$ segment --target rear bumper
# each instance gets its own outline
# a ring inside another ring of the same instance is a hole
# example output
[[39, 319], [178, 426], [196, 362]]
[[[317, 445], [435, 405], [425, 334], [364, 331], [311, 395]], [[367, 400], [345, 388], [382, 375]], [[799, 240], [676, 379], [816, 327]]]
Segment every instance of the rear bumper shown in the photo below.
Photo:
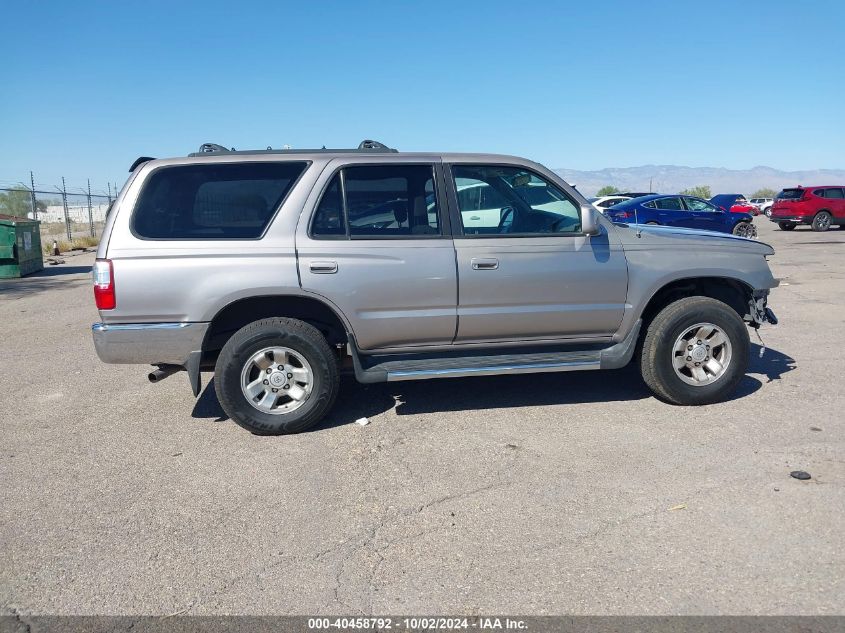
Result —
[[814, 216], [808, 216], [791, 214], [787, 215], [777, 215], [777, 216], [772, 213], [768, 218], [773, 222], [790, 222], [798, 224], [808, 224], [812, 222]]
[[111, 324], [96, 323], [91, 326], [94, 344], [98, 356], [103, 362], [117, 364], [144, 364], [185, 366], [193, 352], [200, 352], [209, 323], [157, 323]]

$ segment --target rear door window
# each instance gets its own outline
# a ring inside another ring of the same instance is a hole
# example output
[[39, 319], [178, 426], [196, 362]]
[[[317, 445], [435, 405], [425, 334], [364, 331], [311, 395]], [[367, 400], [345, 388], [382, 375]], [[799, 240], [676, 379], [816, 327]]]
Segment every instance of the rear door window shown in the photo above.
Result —
[[825, 191], [825, 198], [843, 199], [843, 189], [839, 188], [827, 188]]
[[153, 172], [144, 184], [133, 214], [131, 227], [136, 236], [144, 239], [207, 240], [232, 239], [255, 239], [261, 236], [285, 198], [307, 166], [306, 162], [264, 162], [256, 163], [202, 164], [164, 167]]
[[663, 210], [685, 210], [681, 202], [680, 198], [674, 197], [670, 197], [668, 198], [662, 198], [655, 201], [656, 208]]
[[335, 174], [317, 206], [311, 226], [311, 236], [322, 239], [341, 238], [363, 239], [372, 238], [399, 238], [437, 236], [441, 234], [438, 203], [435, 186], [433, 165], [369, 165], [347, 167]]

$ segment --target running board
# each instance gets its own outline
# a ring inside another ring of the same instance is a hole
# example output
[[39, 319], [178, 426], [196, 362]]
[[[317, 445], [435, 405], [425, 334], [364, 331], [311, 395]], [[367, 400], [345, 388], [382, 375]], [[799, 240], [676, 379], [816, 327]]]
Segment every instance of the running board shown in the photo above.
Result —
[[565, 351], [500, 354], [457, 356], [393, 357], [389, 355], [364, 357], [372, 363], [362, 366], [361, 356], [354, 343], [354, 338], [350, 337], [350, 348], [356, 377], [359, 382], [366, 383], [476, 376], [609, 369], [624, 367], [632, 358], [640, 328], [639, 320], [623, 341], [607, 348], [584, 351]]

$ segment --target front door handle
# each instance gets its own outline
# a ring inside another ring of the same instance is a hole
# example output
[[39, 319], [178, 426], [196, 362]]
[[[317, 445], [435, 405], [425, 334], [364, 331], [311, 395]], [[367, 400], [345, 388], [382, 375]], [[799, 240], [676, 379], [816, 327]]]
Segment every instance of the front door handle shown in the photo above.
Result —
[[309, 268], [312, 273], [319, 274], [332, 274], [338, 272], [338, 266], [336, 261], [313, 261], [309, 263]]
[[471, 258], [471, 266], [473, 270], [494, 270], [498, 268], [499, 263], [498, 259], [492, 258]]

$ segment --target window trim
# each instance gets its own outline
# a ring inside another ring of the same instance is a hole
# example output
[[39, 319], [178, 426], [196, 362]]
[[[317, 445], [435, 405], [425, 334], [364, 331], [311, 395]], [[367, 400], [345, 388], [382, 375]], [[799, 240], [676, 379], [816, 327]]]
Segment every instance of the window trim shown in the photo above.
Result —
[[[195, 242], [202, 241], [221, 242], [260, 241], [264, 238], [275, 222], [278, 215], [292, 193], [296, 188], [305, 174], [309, 171], [313, 161], [309, 160], [264, 160], [262, 161], [232, 161], [208, 163], [203, 162], [193, 163], [182, 163], [174, 165], [163, 165], [156, 167], [146, 174], [135, 199], [131, 215], [128, 220], [130, 232], [135, 239], [156, 242], [162, 241], [173, 242]], [[198, 237], [177, 237], [157, 238], [141, 236], [135, 229], [135, 222], [138, 210], [138, 202], [148, 186], [151, 177], [159, 171], [174, 168], [201, 165], [212, 165], [216, 166], [223, 165], [286, 164], [302, 164], [303, 168], [297, 177], [293, 181], [268, 220], [260, 235], [253, 237], [210, 237], [206, 236]]]
[[[649, 201], [655, 203], [654, 209], [658, 211], [675, 212], [679, 211], [682, 212], [689, 212], [686, 206], [686, 203], [682, 195], [668, 195]], [[677, 209], [666, 209], [658, 207], [657, 204], [660, 201], [673, 198], [679, 200], [681, 208]]]
[[[443, 202], [446, 198], [443, 191], [443, 185], [441, 175], [439, 171], [440, 163], [423, 161], [406, 162], [355, 162], [345, 163], [337, 167], [327, 179], [316, 202], [311, 210], [306, 234], [311, 241], [350, 241], [373, 240], [377, 241], [390, 240], [451, 239], [450, 226]], [[438, 224], [439, 234], [380, 235], [352, 235], [349, 228], [346, 196], [345, 169], [355, 167], [397, 167], [423, 166], [431, 168], [435, 197], [438, 204]], [[313, 230], [317, 211], [329, 187], [334, 179], [338, 174], [341, 182], [341, 201], [345, 231], [344, 235], [314, 235]]]
[[468, 239], [497, 239], [520, 238], [552, 238], [588, 236], [584, 231], [576, 231], [552, 233], [502, 233], [480, 234], [468, 234], [464, 232], [463, 222], [457, 196], [457, 187], [453, 170], [457, 167], [476, 167], [480, 166], [509, 168], [527, 171], [544, 181], [555, 186], [577, 209], [580, 223], [583, 229], [583, 206], [572, 198], [564, 188], [560, 187], [546, 177], [528, 166], [511, 163], [486, 162], [482, 161], [474, 162], [462, 162], [455, 162], [443, 163], [444, 175], [448, 191], [452, 234], [453, 238]]
[[[693, 213], [717, 213], [721, 211], [717, 206], [704, 199], [693, 196], [681, 196], [686, 211]], [[693, 200], [702, 202], [708, 207], [705, 209], [692, 209], [689, 205], [689, 200]]]

